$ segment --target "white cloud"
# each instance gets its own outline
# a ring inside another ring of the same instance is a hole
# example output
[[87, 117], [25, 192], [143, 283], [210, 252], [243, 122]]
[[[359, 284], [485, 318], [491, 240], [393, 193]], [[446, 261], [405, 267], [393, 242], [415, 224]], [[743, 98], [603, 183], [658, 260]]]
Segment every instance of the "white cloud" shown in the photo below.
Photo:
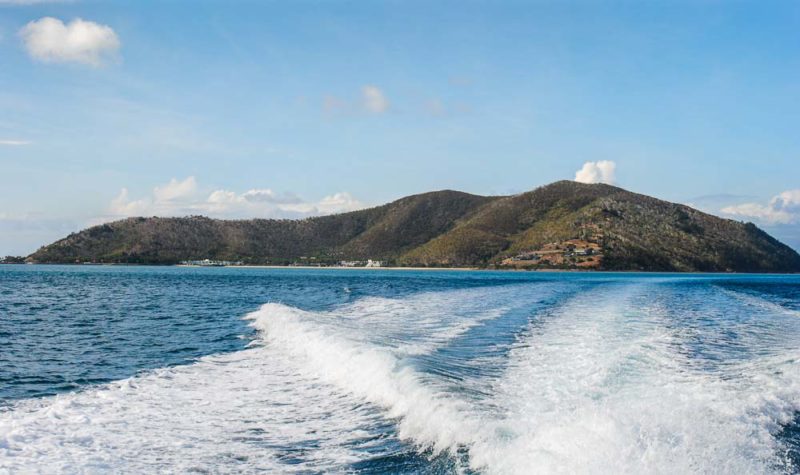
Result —
[[144, 200], [129, 201], [129, 192], [127, 188], [122, 188], [118, 196], [113, 199], [109, 207], [109, 211], [116, 216], [140, 216], [146, 214], [151, 206], [151, 203]]
[[281, 204], [295, 204], [302, 203], [301, 198], [293, 193], [284, 193], [280, 194], [275, 192], [270, 189], [254, 189], [246, 192], [241, 196], [248, 202], [263, 202]]
[[388, 111], [390, 104], [382, 90], [373, 85], [367, 85], [362, 88], [362, 102], [364, 109], [371, 113], [380, 114]]
[[66, 24], [57, 18], [45, 17], [29, 23], [19, 31], [28, 53], [34, 59], [45, 62], [72, 62], [98, 66], [107, 58], [114, 55], [120, 46], [120, 42], [114, 30], [108, 26], [77, 18]]
[[0, 146], [22, 146], [31, 144], [31, 142], [30, 141], [20, 140], [10, 140], [0, 139]]
[[179, 181], [173, 177], [170, 182], [163, 186], [154, 188], [153, 193], [154, 197], [157, 202], [180, 202], [186, 200], [190, 200], [197, 193], [197, 184], [194, 176], [190, 176], [181, 181]]
[[123, 188], [117, 197], [113, 199], [109, 207], [110, 213], [115, 216], [150, 216], [155, 215], [166, 216], [198, 214], [195, 210], [195, 205], [199, 198], [197, 183], [194, 177], [190, 176], [180, 181], [174, 178], [164, 185], [153, 188], [152, 197], [135, 200], [129, 199], [129, 192], [127, 188]]
[[800, 189], [791, 190], [785, 191], [773, 197], [766, 205], [758, 203], [747, 203], [725, 207], [721, 211], [726, 215], [750, 218], [768, 224], [793, 224], [800, 223]]
[[353, 197], [350, 193], [344, 192], [338, 192], [333, 195], [327, 196], [315, 204], [314, 204], [309, 207], [307, 212], [317, 214], [331, 214], [357, 210], [365, 207], [365, 205]]
[[252, 189], [243, 193], [220, 189], [206, 195], [199, 191], [195, 177], [189, 177], [183, 180], [173, 179], [165, 185], [154, 188], [151, 196], [138, 199], [131, 199], [128, 190], [123, 188], [118, 196], [111, 201], [109, 208], [110, 217], [151, 216], [171, 216], [204, 215], [221, 218], [296, 218], [345, 212], [366, 207], [346, 191], [327, 196], [318, 201], [305, 201], [293, 193], [277, 193], [270, 189]]
[[614, 161], [604, 160], [584, 163], [583, 167], [575, 173], [575, 181], [583, 183], [598, 183], [615, 184], [615, 176], [616, 164]]

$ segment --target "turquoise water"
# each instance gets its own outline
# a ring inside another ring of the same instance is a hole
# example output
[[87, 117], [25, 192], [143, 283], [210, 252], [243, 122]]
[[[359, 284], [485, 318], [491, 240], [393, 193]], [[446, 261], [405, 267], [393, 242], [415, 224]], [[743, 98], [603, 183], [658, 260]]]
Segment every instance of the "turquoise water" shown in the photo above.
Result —
[[0, 472], [37, 471], [63, 473], [239, 472], [608, 473], [797, 473], [800, 462], [800, 276], [559, 273], [70, 266], [0, 266]]

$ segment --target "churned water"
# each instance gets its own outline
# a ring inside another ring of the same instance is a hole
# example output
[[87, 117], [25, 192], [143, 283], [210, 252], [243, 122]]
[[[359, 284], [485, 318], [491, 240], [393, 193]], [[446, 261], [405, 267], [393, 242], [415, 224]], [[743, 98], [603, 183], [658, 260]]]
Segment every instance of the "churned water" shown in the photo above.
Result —
[[800, 465], [800, 276], [747, 276], [347, 270], [42, 266], [0, 266], [0, 472], [93, 473], [389, 472], [450, 473], [798, 473]]

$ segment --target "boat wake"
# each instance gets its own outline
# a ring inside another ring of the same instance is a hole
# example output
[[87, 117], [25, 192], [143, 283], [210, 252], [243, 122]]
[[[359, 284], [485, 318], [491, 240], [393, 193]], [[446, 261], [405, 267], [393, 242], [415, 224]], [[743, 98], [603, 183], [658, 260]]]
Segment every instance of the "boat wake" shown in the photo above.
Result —
[[[738, 319], [698, 322], [723, 300], [727, 308], [752, 313], [753, 308], [711, 286], [681, 288], [655, 283], [612, 282], [587, 288], [542, 283], [422, 293], [399, 299], [367, 297], [329, 311], [308, 311], [272, 302], [246, 316], [259, 335], [246, 350], [202, 358], [194, 364], [158, 370], [114, 383], [50, 398], [20, 401], [0, 413], [0, 468], [16, 472], [36, 467], [45, 472], [240, 471], [353, 471], [364, 461], [412, 453], [424, 460], [447, 457], [449, 471], [472, 470], [491, 473], [777, 473], [794, 471], [787, 443], [778, 436], [800, 411], [800, 355], [791, 344], [776, 344], [770, 352], [752, 349], [763, 342], [795, 341], [800, 332], [792, 315], [764, 305], [758, 307], [765, 325], [748, 340]], [[500, 371], [488, 374], [478, 370], [488, 362], [470, 352], [471, 335], [481, 331], [509, 344], [502, 349]], [[444, 376], [418, 364], [421, 357], [434, 362], [445, 356], [477, 371]], [[509, 319], [524, 309], [535, 309], [528, 319]], [[744, 346], [741, 359], [728, 357], [738, 344]]]
[[503, 425], [505, 437], [471, 450], [472, 465], [501, 473], [714, 473], [752, 473], [791, 472], [795, 469], [785, 455], [787, 449], [775, 437], [783, 425], [791, 422], [800, 406], [800, 375], [797, 364], [798, 352], [768, 355], [734, 363], [716, 372], [701, 371], [692, 359], [698, 355], [688, 350], [684, 325], [675, 326], [675, 314], [685, 310], [666, 307], [652, 296], [655, 289], [636, 286], [610, 293], [602, 289], [566, 303], [528, 333], [511, 352], [506, 375], [497, 382], [494, 391], [495, 404], [506, 409]]

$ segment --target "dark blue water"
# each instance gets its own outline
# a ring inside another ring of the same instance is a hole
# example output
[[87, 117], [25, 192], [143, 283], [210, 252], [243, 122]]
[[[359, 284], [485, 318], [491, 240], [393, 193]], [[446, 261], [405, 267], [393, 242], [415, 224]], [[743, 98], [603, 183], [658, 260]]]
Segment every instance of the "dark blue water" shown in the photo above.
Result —
[[792, 276], [740, 276], [633, 274], [64, 266], [0, 266], [0, 471], [92, 472], [231, 471], [481, 472], [496, 473], [565, 472], [793, 473], [798, 469], [800, 386], [800, 278]]

